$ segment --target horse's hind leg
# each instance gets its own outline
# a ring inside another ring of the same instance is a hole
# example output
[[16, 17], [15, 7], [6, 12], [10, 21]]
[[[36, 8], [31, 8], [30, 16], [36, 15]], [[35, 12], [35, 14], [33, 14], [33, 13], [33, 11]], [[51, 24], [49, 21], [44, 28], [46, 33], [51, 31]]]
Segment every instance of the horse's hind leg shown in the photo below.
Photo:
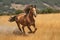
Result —
[[23, 33], [25, 34], [25, 32], [24, 27], [26, 26], [22, 26]]
[[21, 27], [20, 29], [20, 25], [17, 21], [16, 23], [20, 31], [22, 32]]
[[37, 29], [36, 27], [35, 27], [35, 23], [31, 25], [36, 29], [32, 32], [35, 33]]

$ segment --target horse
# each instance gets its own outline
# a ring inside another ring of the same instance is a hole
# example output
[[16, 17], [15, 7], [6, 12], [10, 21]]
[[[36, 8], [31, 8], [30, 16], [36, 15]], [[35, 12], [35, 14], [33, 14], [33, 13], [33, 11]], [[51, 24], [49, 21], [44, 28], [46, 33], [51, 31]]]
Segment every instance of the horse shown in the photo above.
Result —
[[[25, 29], [24, 31], [25, 25], [30, 31], [27, 33], [35, 33], [37, 29], [35, 25], [35, 21], [34, 16], [35, 18], [37, 13], [36, 12], [36, 8], [32, 7], [34, 8], [30, 8], [29, 12], [26, 17], [24, 16], [27, 14], [24, 14], [22, 13], [9, 18], [9, 22], [14, 22], [15, 21], [21, 33], [22, 31], [25, 35]], [[34, 31], [32, 31], [30, 27], [32, 25], [34, 29]], [[20, 23], [22, 26], [22, 28], [20, 28]], [[22, 30], [21, 31], [21, 29], [22, 29]]]

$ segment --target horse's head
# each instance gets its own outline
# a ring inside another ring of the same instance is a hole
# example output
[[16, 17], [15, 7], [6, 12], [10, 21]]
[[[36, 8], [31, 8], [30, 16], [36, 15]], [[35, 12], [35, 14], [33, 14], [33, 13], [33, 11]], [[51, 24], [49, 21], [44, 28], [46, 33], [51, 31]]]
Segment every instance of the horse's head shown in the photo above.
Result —
[[30, 8], [30, 12], [33, 13], [33, 14], [36, 18], [37, 13], [36, 12], [36, 6], [34, 6]]

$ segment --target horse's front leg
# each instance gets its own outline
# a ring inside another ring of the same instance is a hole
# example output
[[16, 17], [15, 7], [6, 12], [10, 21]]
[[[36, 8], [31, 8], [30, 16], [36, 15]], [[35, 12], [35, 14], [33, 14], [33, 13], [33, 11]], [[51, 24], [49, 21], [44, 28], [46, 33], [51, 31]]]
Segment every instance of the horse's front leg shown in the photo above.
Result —
[[32, 24], [32, 26], [36, 29], [32, 32], [35, 33], [37, 29], [35, 25], [35, 23]]
[[32, 33], [32, 31], [30, 27], [31, 26], [27, 26], [27, 27], [30, 31], [27, 33]]
[[20, 27], [20, 23], [16, 22], [17, 25], [20, 31], [21, 33], [22, 31]]

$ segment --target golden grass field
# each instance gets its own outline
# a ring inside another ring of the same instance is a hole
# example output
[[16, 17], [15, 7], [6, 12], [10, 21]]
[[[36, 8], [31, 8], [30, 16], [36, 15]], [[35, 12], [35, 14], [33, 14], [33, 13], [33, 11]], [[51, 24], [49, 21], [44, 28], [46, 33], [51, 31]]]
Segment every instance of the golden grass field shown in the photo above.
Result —
[[[60, 14], [58, 13], [56, 14], [38, 14], [36, 18], [36, 24], [37, 30], [35, 34], [28, 34], [27, 31], [28, 33], [28, 29], [26, 27], [25, 29], [26, 33], [27, 33], [27, 35], [25, 36], [21, 34], [19, 34], [19, 31], [17, 26], [15, 22], [12, 23], [8, 22], [8, 18], [9, 20], [10, 16], [0, 16], [0, 40], [60, 40]], [[32, 29], [34, 28], [32, 27], [31, 27]]]

